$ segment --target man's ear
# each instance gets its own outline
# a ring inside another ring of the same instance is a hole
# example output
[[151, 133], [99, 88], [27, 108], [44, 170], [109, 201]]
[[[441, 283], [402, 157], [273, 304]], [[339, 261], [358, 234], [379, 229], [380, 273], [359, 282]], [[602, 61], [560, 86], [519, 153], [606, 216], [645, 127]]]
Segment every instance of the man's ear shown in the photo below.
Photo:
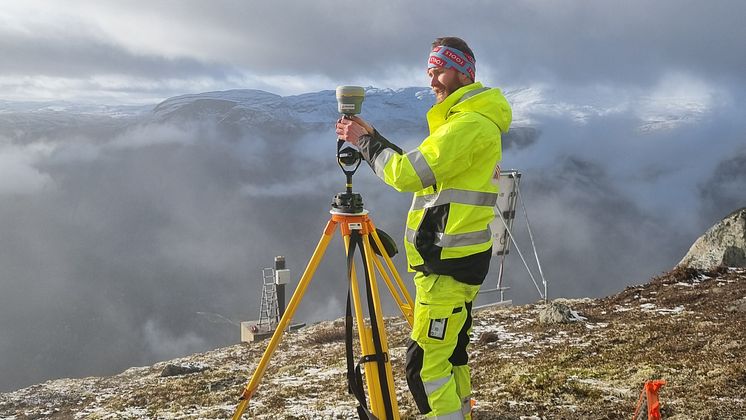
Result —
[[457, 76], [462, 86], [465, 86], [474, 83], [474, 82], [470, 77], [463, 73], [459, 72], [458, 72]]

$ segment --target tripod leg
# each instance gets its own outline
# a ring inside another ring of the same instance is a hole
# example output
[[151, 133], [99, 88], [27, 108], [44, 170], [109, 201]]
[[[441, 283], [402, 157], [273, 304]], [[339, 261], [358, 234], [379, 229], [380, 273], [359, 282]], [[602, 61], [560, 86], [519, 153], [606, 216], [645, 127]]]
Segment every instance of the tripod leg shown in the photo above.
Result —
[[278, 324], [266, 349], [250, 381], [242, 392], [241, 399], [232, 418], [234, 420], [240, 420], [242, 415], [248, 407], [250, 399], [258, 387], [259, 382], [264, 374], [268, 365], [270, 359], [281, 339], [284, 331], [288, 326], [319, 264], [323, 257], [336, 229], [337, 222], [330, 220], [327, 224], [318, 244], [308, 264], [290, 301], [283, 316]]
[[414, 309], [414, 302], [412, 298], [397, 271], [390, 257], [387, 253], [379, 237], [373, 224], [370, 218], [368, 223], [370, 235], [373, 239], [377, 247], [381, 252], [382, 257], [389, 271], [396, 281], [396, 288], [384, 269], [382, 264], [378, 258], [374, 258], [376, 266], [384, 279], [386, 285], [408, 323], [412, 328], [414, 317], [413, 311]]
[[[385, 332], [383, 328], [383, 323], [374, 274], [370, 257], [372, 250], [367, 239], [367, 233], [362, 236], [359, 232], [347, 233], [343, 227], [350, 271], [350, 286], [352, 293], [362, 354], [361, 363], [365, 372], [365, 380], [371, 413], [378, 419], [386, 420], [399, 419], [396, 395], [393, 391], [393, 377], [387, 351]], [[367, 294], [366, 302], [371, 316], [369, 326], [365, 321], [362, 308], [364, 300], [360, 295], [359, 287], [353, 261], [351, 255], [355, 251], [356, 247], [360, 249], [363, 261]]]
[[380, 352], [387, 357], [383, 363], [366, 363], [365, 367], [366, 371], [366, 377], [370, 377], [373, 382], [378, 381], [381, 367], [384, 369], [385, 383], [377, 382], [377, 388], [380, 388], [380, 395], [382, 398], [382, 404], [386, 401], [390, 401], [392, 412], [392, 419], [399, 419], [398, 405], [395, 391], [393, 374], [390, 360], [388, 357], [388, 350], [387, 337], [383, 317], [383, 308], [381, 307], [380, 296], [376, 279], [374, 266], [375, 256], [370, 243], [370, 234], [362, 234], [363, 250], [365, 257], [367, 277], [369, 281], [370, 293], [372, 300], [372, 308], [368, 308], [371, 313], [371, 331], [369, 335], [372, 341], [376, 336], [380, 342]]
[[[367, 355], [375, 353], [373, 342], [371, 329], [366, 325], [363, 310], [363, 304], [361, 300], [354, 262], [352, 261], [350, 275], [350, 287], [352, 294], [355, 317], [357, 324], [357, 328], [362, 354]], [[372, 370], [368, 370], [366, 363], [366, 383], [368, 391], [371, 411], [374, 413], [385, 413], [380, 391], [373, 380], [377, 381], [378, 375], [377, 366], [372, 366]], [[344, 235], [344, 243], [348, 256], [350, 252], [350, 235]]]

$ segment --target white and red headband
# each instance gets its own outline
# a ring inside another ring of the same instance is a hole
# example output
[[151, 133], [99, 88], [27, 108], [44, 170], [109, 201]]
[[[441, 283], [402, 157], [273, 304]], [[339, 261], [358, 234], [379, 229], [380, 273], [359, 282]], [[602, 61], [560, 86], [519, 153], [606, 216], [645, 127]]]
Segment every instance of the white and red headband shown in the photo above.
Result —
[[455, 48], [444, 46], [436, 46], [429, 55], [428, 68], [452, 68], [468, 76], [473, 80], [475, 80], [475, 59], [469, 55]]

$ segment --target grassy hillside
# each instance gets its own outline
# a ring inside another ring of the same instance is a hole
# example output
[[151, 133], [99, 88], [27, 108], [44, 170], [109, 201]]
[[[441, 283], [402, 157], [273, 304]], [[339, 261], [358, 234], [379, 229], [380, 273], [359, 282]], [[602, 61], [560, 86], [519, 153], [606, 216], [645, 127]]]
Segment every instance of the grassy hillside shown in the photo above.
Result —
[[[678, 269], [608, 298], [563, 301], [587, 320], [563, 324], [544, 325], [537, 320], [542, 304], [508, 308], [483, 309], [475, 314], [471, 360], [476, 400], [474, 419], [631, 419], [644, 380], [661, 378], [669, 382], [660, 392], [663, 416], [668, 419], [746, 419], [746, 269], [722, 269], [712, 272]], [[8, 419], [71, 418], [96, 419], [219, 419], [231, 417], [237, 399], [263, 352], [266, 341], [255, 344], [241, 344], [146, 367], [133, 368], [113, 377], [54, 380], [0, 396], [0, 417]], [[347, 394], [342, 320], [317, 324], [286, 336], [250, 405], [247, 417], [270, 419], [354, 418], [354, 398]], [[401, 318], [386, 319], [401, 416], [406, 419], [418, 417], [403, 375], [408, 328]], [[166, 365], [189, 368], [192, 373], [161, 377]]]

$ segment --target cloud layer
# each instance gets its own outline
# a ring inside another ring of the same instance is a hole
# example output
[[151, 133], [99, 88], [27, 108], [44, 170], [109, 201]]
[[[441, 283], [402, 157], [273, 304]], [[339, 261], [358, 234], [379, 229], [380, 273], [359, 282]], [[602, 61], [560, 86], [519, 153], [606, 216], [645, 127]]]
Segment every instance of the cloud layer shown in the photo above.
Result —
[[140, 96], [161, 98], [185, 92], [253, 86], [281, 93], [316, 90], [342, 83], [355, 83], [397, 87], [424, 84], [424, 62], [431, 41], [437, 35], [456, 34], [468, 40], [477, 54], [479, 77], [491, 84], [518, 86], [543, 83], [568, 86], [610, 86], [622, 88], [655, 86], [667, 74], [682, 72], [723, 85], [742, 84], [746, 58], [737, 52], [746, 50], [746, 30], [739, 22], [746, 6], [740, 1], [726, 1], [710, 4], [692, 1], [627, 2], [619, 3], [578, 1], [549, 4], [545, 2], [469, 2], [455, 6], [447, 1], [402, 3], [390, 1], [356, 5], [355, 9], [337, 1], [306, 2], [285, 0], [272, 4], [222, 1], [208, 5], [198, 1], [105, 3], [82, 0], [58, 5], [32, 1], [7, 7], [0, 15], [0, 52], [5, 58], [0, 66], [0, 83], [8, 95], [37, 94], [66, 94], [92, 95], [108, 88], [108, 97], [135, 100]]

